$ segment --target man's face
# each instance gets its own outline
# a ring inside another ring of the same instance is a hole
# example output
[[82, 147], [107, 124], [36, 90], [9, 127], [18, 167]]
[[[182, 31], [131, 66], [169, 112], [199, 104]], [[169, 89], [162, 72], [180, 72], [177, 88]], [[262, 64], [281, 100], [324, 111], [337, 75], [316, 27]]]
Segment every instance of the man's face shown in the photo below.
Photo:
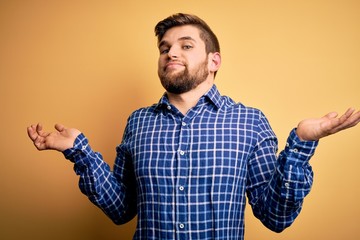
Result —
[[206, 80], [209, 74], [208, 59], [205, 49], [205, 42], [200, 38], [199, 31], [196, 27], [189, 25], [170, 28], [164, 35], [159, 44], [159, 48], [160, 54], [158, 64], [158, 74], [164, 88], [170, 93], [179, 94], [187, 92], [197, 87], [198, 85]]

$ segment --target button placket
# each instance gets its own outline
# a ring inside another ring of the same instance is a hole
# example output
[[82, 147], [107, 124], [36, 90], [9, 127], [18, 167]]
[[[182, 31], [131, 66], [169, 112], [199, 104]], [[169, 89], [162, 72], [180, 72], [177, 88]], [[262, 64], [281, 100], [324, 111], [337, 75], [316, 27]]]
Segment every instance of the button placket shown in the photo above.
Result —
[[187, 206], [188, 204], [187, 193], [185, 189], [189, 176], [189, 158], [188, 154], [189, 142], [189, 131], [188, 124], [182, 118], [179, 124], [180, 124], [179, 137], [179, 146], [177, 154], [178, 156], [178, 160], [177, 167], [178, 165], [177, 176], [177, 182], [176, 180], [177, 188], [176, 201], [177, 207], [176, 205], [177, 213], [177, 220], [176, 218], [178, 232], [179, 236], [186, 234], [183, 230], [186, 228], [186, 224], [188, 220], [187, 217], [187, 210], [188, 212]]

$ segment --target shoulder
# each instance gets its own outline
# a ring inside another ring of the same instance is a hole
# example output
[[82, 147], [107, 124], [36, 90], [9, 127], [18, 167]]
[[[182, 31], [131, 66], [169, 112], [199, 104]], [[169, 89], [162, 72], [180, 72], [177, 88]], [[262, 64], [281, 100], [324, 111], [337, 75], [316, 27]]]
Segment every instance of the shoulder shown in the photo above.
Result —
[[264, 113], [259, 109], [251, 106], [248, 106], [240, 102], [236, 102], [229, 97], [227, 96], [222, 96], [223, 102], [223, 104], [222, 111], [234, 114], [239, 114], [241, 117], [246, 118], [258, 119], [259, 120], [263, 118], [266, 118]]
[[157, 104], [153, 104], [153, 105], [145, 107], [140, 108], [132, 112], [128, 118], [128, 124], [133, 123], [144, 120], [149, 119], [155, 116], [160, 113], [159, 105]]

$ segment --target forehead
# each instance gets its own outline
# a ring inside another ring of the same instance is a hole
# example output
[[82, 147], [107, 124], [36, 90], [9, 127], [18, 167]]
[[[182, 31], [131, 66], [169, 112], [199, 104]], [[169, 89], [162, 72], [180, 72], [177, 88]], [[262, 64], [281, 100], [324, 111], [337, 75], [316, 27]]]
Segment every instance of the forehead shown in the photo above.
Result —
[[186, 25], [182, 26], [179, 26], [173, 27], [166, 31], [166, 32], [161, 40], [160, 39], [159, 45], [161, 45], [161, 43], [165, 42], [169, 43], [179, 41], [186, 39], [192, 39], [196, 42], [203, 43], [202, 39], [200, 37], [200, 31], [197, 27], [190, 25]]

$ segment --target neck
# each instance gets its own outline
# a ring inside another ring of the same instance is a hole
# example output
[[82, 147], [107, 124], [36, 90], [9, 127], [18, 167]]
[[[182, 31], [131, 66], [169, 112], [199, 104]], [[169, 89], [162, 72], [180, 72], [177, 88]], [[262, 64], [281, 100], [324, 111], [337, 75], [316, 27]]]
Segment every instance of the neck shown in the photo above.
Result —
[[204, 81], [194, 89], [191, 90], [185, 93], [179, 94], [173, 94], [168, 92], [167, 94], [170, 102], [173, 105], [185, 116], [188, 111], [197, 104], [199, 100], [213, 85], [213, 81]]

